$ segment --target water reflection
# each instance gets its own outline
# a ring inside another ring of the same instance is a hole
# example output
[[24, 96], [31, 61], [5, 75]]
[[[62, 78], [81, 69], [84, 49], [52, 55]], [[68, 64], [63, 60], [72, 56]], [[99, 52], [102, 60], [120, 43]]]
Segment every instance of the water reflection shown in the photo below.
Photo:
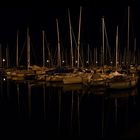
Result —
[[59, 113], [58, 118], [58, 136], [60, 134], [60, 130], [61, 126], [60, 127], [61, 123], [60, 120], [61, 122], [61, 92], [62, 91], [58, 90], [58, 115]]
[[[102, 88], [87, 88], [82, 85], [64, 85], [61, 83], [52, 83], [29, 81], [24, 82], [2, 81], [2, 79], [0, 85], [1, 91], [1, 97], [0, 101], [4, 108], [11, 108], [6, 111], [10, 114], [14, 117], [9, 116], [4, 119], [29, 120], [44, 121], [46, 130], [51, 133], [58, 135], [76, 136], [89, 135], [95, 138], [101, 138], [116, 137], [120, 135], [124, 132], [130, 127], [138, 120], [140, 112], [138, 108], [139, 106], [139, 100], [138, 89], [136, 88], [130, 90], [116, 91], [107, 91]], [[1, 110], [1, 113], [3, 113], [3, 117], [8, 114], [5, 111]], [[5, 105], [3, 99], [6, 103]]]
[[17, 95], [18, 107], [18, 113], [20, 113], [20, 93], [19, 88], [19, 84], [17, 82], [16, 86], [17, 84]]
[[131, 126], [134, 121], [135, 120], [132, 112], [132, 108], [135, 108], [136, 103], [135, 99], [138, 94], [137, 88], [133, 88], [133, 89], [118, 91], [113, 91], [109, 92], [108, 96], [106, 98], [107, 103], [106, 106], [108, 106], [109, 104], [108, 111], [109, 112], [107, 117], [110, 118], [110, 122], [112, 125], [109, 124], [109, 122], [106, 122], [106, 127], [108, 127], [105, 131], [106, 134], [109, 135], [111, 129], [114, 130], [112, 133], [116, 138], [119, 134], [121, 134], [125, 131]]
[[29, 109], [28, 107], [29, 115], [29, 119], [31, 119], [31, 87], [32, 89], [31, 85], [32, 86], [29, 82], [27, 83], [28, 89], [28, 105]]
[[46, 91], [45, 84], [43, 84], [43, 103], [44, 107], [43, 105], [44, 109], [44, 120], [46, 120]]

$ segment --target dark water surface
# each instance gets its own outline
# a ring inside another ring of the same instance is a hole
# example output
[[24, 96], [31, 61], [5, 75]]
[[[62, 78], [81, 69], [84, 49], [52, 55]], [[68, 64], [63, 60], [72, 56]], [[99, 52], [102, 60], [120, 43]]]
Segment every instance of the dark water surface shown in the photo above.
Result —
[[11, 129], [17, 127], [17, 130], [22, 130], [24, 125], [24, 131], [30, 132], [30, 129], [34, 130], [34, 133], [41, 131], [46, 137], [50, 135], [51, 136], [89, 136], [95, 139], [100, 138], [104, 139], [107, 138], [129, 138], [140, 137], [140, 97], [138, 85], [136, 88], [128, 90], [118, 91], [106, 91], [101, 88], [87, 88], [80, 85], [68, 85], [64, 86], [60, 83], [52, 84], [41, 82], [28, 81], [20, 82], [10, 81], [1, 79], [0, 86], [0, 116], [1, 124], [7, 125]]

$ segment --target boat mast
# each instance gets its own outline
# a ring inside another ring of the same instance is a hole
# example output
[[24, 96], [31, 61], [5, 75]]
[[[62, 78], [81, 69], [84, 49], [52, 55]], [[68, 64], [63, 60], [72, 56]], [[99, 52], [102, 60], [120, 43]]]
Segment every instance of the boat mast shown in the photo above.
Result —
[[88, 45], [88, 49], [87, 54], [88, 52], [87, 57], [87, 62], [86, 62], [89, 66], [89, 62], [90, 52], [89, 43]]
[[117, 72], [118, 62], [118, 27], [117, 25], [116, 38], [116, 66], [115, 67]]
[[19, 65], [18, 54], [19, 51], [18, 50], [18, 42], [19, 44], [18, 40], [19, 42], [18, 35], [19, 37], [19, 32], [17, 30], [17, 34], [16, 45], [16, 67], [20, 66]]
[[128, 67], [130, 62], [129, 53], [129, 33], [130, 19], [130, 7], [128, 5], [128, 24], [127, 28], [128, 26], [127, 32], [128, 30], [127, 37], [127, 57], [126, 61], [127, 65], [126, 63], [128, 69]]
[[136, 37], [134, 40], [134, 53], [133, 57], [134, 55], [134, 60], [133, 64], [136, 65], [136, 55], [135, 57], [136, 53]]
[[79, 52], [80, 48], [80, 36], [81, 22], [81, 17], [82, 7], [80, 7], [80, 11], [79, 22], [79, 26], [78, 39], [78, 44], [77, 48], [78, 52], [77, 57], [78, 57], [77, 64], [78, 69], [79, 67], [79, 60], [80, 56]]
[[6, 66], [8, 69], [9, 65], [9, 50], [8, 45], [7, 43], [6, 52]]
[[2, 47], [0, 43], [0, 67], [2, 67]]
[[104, 72], [104, 15], [102, 18], [102, 66]]
[[56, 19], [57, 29], [57, 35], [58, 39], [57, 37], [58, 41], [58, 59], [56, 60], [58, 60], [57, 64], [60, 68], [61, 66], [61, 60], [60, 47], [60, 41], [59, 32], [58, 19]]
[[43, 29], [42, 33], [43, 43], [43, 67], [45, 67], [45, 43], [44, 39], [45, 31]]
[[75, 66], [74, 65], [73, 62], [74, 58], [73, 55], [73, 50], [72, 37], [72, 29], [71, 25], [70, 12], [68, 8], [69, 23], [69, 25], [70, 37], [71, 51], [71, 67]]
[[29, 70], [30, 64], [30, 41], [29, 32], [29, 28], [27, 28], [27, 70]]

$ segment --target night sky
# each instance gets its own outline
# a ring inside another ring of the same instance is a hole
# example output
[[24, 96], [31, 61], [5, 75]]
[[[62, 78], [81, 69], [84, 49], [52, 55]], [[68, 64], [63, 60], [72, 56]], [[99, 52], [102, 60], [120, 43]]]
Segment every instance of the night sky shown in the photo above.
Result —
[[89, 43], [97, 46], [100, 41], [101, 37], [101, 17], [104, 16], [105, 18], [105, 22], [107, 30], [109, 41], [112, 46], [115, 45], [116, 26], [119, 25], [119, 31], [122, 37], [125, 36], [124, 39], [126, 39], [127, 29], [127, 6], [130, 5], [131, 9], [131, 14], [130, 33], [132, 38], [136, 37], [138, 41], [137, 40], [137, 45], [139, 44], [140, 36], [140, 16], [139, 11], [138, 0], [131, 0], [130, 2], [121, 0], [113, 0], [110, 2], [107, 0], [92, 0], [94, 1], [84, 0], [79, 2], [77, 1], [52, 1], [35, 2], [31, 1], [23, 2], [4, 4], [0, 6], [0, 42], [4, 48], [7, 44], [10, 48], [14, 49], [16, 45], [16, 33], [18, 29], [21, 47], [26, 37], [26, 31], [27, 27], [29, 27], [31, 39], [33, 46], [37, 47], [41, 46], [41, 30], [45, 30], [47, 40], [52, 46], [56, 46], [57, 35], [56, 28], [56, 19], [57, 17], [59, 22], [60, 38], [61, 42], [63, 42], [63, 46], [69, 42], [69, 33], [68, 14], [67, 10], [70, 9], [71, 17], [71, 21], [72, 27], [77, 40], [78, 33], [79, 11], [81, 5], [83, 8], [82, 12], [81, 31], [81, 41], [85, 44]]

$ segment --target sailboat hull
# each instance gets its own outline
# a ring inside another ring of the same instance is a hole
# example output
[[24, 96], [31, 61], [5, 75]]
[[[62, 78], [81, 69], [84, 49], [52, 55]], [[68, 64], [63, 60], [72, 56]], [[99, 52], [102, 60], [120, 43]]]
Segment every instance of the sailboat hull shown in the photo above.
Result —
[[126, 79], [121, 80], [123, 81], [119, 80], [121, 81], [116, 81], [108, 82], [107, 85], [109, 89], [126, 89], [135, 87], [137, 84], [137, 78], [131, 78], [129, 79], [124, 80]]

